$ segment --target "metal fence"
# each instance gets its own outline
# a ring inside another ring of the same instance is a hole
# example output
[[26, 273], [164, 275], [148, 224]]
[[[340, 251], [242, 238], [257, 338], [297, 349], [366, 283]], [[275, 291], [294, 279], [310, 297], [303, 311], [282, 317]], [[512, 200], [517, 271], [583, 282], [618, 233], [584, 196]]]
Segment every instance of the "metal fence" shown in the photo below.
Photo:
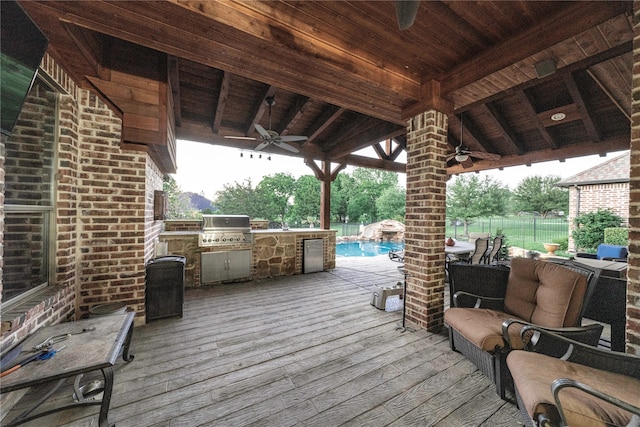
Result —
[[[533, 216], [523, 216], [480, 218], [474, 219], [469, 223], [468, 232], [478, 232], [489, 233], [493, 236], [500, 234], [507, 236], [511, 245], [527, 242], [549, 243], [557, 240], [569, 238], [569, 221], [565, 218], [545, 218]], [[366, 224], [360, 223], [332, 223], [331, 228], [337, 230], [337, 236], [357, 236]], [[447, 220], [446, 237], [464, 238], [464, 227], [462, 221]]]

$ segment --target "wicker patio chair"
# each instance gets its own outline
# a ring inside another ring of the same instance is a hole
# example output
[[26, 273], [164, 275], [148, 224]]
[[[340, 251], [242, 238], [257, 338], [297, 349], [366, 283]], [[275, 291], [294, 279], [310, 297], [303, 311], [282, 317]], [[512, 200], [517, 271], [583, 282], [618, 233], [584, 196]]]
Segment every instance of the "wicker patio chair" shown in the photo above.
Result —
[[492, 265], [477, 266], [454, 262], [449, 266], [452, 298], [450, 307], [444, 314], [444, 321], [449, 330], [450, 348], [463, 354], [496, 384], [496, 390], [501, 398], [506, 399], [506, 390], [512, 388], [512, 380], [506, 365], [506, 356], [512, 349], [521, 347], [519, 336], [520, 329], [526, 325], [535, 324], [596, 346], [603, 328], [600, 324], [580, 326], [586, 304], [585, 296], [591, 294], [597, 280], [593, 271], [576, 265], [564, 266], [549, 262], [515, 257], [511, 262], [511, 267]]
[[524, 350], [512, 351], [507, 358], [507, 364], [513, 375], [517, 401], [525, 425], [530, 427], [537, 426], [640, 426], [640, 357], [628, 354], [605, 350], [589, 346], [534, 326], [528, 326], [522, 329], [523, 337], [533, 332], [544, 338], [545, 345], [541, 347], [537, 343], [524, 338]]

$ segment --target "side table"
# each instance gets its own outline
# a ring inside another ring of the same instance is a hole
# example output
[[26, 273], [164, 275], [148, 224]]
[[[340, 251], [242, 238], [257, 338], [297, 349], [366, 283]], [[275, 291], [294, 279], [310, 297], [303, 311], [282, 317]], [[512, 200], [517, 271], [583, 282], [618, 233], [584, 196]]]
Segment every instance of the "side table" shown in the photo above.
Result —
[[[21, 360], [33, 354], [33, 347], [51, 337], [69, 334], [64, 340], [53, 345], [54, 350], [64, 346], [66, 347], [48, 360], [32, 362], [3, 377], [0, 381], [0, 394], [28, 387], [41, 386], [47, 383], [54, 383], [53, 387], [38, 400], [33, 406], [5, 424], [6, 427], [14, 426], [56, 412], [79, 406], [100, 405], [99, 427], [109, 427], [108, 414], [113, 387], [114, 377], [113, 368], [121, 349], [123, 360], [130, 362], [134, 357], [129, 351], [133, 330], [133, 321], [135, 313], [129, 312], [48, 326], [40, 329], [21, 343], [22, 350], [15, 360]], [[36, 409], [50, 398], [67, 379], [98, 370], [102, 372], [104, 380], [103, 399], [80, 399], [79, 401], [44, 411], [33, 413]]]

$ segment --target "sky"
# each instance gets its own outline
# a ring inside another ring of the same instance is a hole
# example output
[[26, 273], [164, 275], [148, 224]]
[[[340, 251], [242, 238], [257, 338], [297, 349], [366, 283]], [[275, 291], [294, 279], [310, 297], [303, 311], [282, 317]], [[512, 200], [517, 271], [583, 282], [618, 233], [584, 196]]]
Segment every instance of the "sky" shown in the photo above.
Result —
[[[232, 185], [237, 182], [241, 183], [249, 179], [254, 187], [266, 176], [282, 172], [289, 173], [295, 178], [305, 175], [313, 175], [312, 171], [304, 162], [302, 158], [276, 155], [271, 154], [271, 160], [267, 160], [267, 154], [262, 153], [262, 158], [258, 158], [260, 153], [245, 150], [241, 153], [239, 149], [181, 140], [177, 140], [177, 172], [174, 176], [182, 191], [202, 194], [210, 200], [214, 200], [218, 191], [222, 190], [225, 184]], [[568, 159], [564, 162], [555, 161], [532, 164], [530, 167], [522, 166], [507, 167], [502, 170], [483, 171], [479, 173], [480, 178], [489, 175], [513, 189], [525, 178], [536, 175], [544, 176], [553, 175], [567, 178], [616, 157], [625, 151], [620, 151], [601, 157], [597, 155]], [[399, 174], [399, 183], [404, 186], [405, 174]], [[405, 158], [401, 157], [397, 160], [404, 162]], [[346, 172], [351, 172], [353, 168], [347, 168]]]

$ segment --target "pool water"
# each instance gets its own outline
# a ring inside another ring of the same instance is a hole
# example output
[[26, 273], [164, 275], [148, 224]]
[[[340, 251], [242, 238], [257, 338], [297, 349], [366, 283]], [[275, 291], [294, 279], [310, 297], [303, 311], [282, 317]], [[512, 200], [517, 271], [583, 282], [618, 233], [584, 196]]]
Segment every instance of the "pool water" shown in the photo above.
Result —
[[368, 257], [388, 254], [389, 250], [400, 250], [404, 249], [404, 243], [384, 242], [349, 242], [345, 243], [336, 243], [336, 257]]

